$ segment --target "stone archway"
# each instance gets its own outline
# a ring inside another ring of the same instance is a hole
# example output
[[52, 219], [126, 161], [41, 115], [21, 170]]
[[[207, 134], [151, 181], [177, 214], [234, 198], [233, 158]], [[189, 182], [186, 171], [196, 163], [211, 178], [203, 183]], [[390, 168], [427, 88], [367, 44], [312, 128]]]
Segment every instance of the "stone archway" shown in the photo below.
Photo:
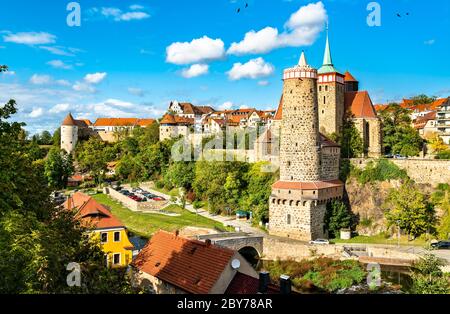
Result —
[[238, 251], [252, 266], [253, 268], [257, 269], [259, 266], [261, 262], [261, 256], [257, 249], [255, 247], [251, 246], [245, 246], [238, 250]]

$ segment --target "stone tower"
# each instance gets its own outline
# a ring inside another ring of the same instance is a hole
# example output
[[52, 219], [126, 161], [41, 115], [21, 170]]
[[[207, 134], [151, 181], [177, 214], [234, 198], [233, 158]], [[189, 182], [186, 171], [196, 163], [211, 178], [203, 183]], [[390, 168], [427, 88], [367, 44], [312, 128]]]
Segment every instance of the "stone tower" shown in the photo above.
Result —
[[[322, 149], [325, 145], [319, 132], [319, 126], [317, 80], [317, 70], [307, 64], [304, 52], [302, 54], [298, 65], [284, 71], [283, 101], [280, 137], [280, 180], [272, 186], [272, 193], [269, 206], [269, 230], [270, 234], [304, 240], [309, 240], [324, 237], [324, 229], [323, 225], [327, 202], [332, 199], [341, 197], [343, 192], [343, 184], [335, 177], [326, 176], [328, 181], [323, 181], [322, 160]], [[326, 147], [337, 154], [335, 159], [339, 161], [339, 146], [330, 148]]]
[[78, 141], [78, 127], [76, 123], [71, 114], [72, 113], [69, 113], [64, 120], [61, 126], [61, 149], [63, 149], [68, 153], [72, 153], [75, 149], [76, 145]]
[[322, 67], [318, 70], [318, 90], [319, 116], [320, 132], [330, 136], [332, 133], [341, 134], [345, 112], [345, 103], [344, 92], [345, 94], [344, 76], [334, 67], [331, 54], [327, 29], [327, 35], [326, 44], [323, 63]]

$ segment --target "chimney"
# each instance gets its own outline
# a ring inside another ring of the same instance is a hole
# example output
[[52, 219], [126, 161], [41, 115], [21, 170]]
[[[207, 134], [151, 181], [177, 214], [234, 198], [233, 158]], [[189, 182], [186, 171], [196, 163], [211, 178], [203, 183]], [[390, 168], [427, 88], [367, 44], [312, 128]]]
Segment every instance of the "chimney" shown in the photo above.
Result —
[[206, 247], [210, 247], [212, 243], [211, 239], [206, 239], [205, 241]]
[[175, 236], [178, 237], [179, 235], [179, 230], [176, 230], [175, 232]]
[[291, 294], [291, 285], [292, 285], [290, 277], [286, 275], [281, 275], [280, 278], [280, 294]]
[[268, 285], [270, 284], [270, 273], [266, 271], [262, 271], [259, 275], [259, 293], [263, 294], [267, 293], [268, 289]]

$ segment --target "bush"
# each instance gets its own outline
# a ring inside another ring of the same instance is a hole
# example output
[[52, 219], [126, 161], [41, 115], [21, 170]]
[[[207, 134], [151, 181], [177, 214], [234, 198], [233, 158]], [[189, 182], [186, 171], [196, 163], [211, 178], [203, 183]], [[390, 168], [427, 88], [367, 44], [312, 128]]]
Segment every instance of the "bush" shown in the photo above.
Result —
[[408, 179], [408, 176], [405, 170], [401, 169], [396, 165], [388, 160], [384, 159], [381, 159], [376, 162], [369, 162], [364, 170], [360, 171], [359, 173], [355, 172], [359, 183], [362, 184], [379, 181], [380, 182], [392, 180], [404, 179]]
[[156, 188], [161, 189], [163, 189], [165, 185], [164, 182], [164, 181], [159, 180], [158, 182], [157, 180], [155, 184]]
[[435, 158], [438, 159], [450, 159], [450, 150], [444, 150], [446, 151], [439, 152]]

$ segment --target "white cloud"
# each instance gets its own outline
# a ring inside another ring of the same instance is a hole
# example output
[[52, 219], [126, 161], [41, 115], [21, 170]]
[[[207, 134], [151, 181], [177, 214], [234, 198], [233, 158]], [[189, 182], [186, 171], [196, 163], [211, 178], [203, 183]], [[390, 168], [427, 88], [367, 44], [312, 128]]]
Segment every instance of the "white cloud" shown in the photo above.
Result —
[[66, 48], [59, 46], [40, 46], [41, 49], [48, 51], [53, 54], [57, 55], [66, 56], [75, 56], [75, 54], [69, 49], [66, 50]]
[[59, 85], [64, 86], [69, 86], [71, 85], [69, 81], [65, 80], [58, 80], [55, 82]]
[[[151, 16], [147, 13], [142, 11], [135, 11], [139, 9], [137, 5], [134, 5], [129, 8], [133, 10], [132, 12], [123, 12], [121, 9], [112, 7], [105, 7], [101, 8], [100, 12], [103, 16], [107, 17], [111, 17], [116, 21], [123, 21], [140, 20], [145, 19], [150, 17]], [[98, 12], [99, 10], [95, 8], [94, 8], [93, 12]], [[140, 7], [139, 5], [140, 9], [142, 9], [141, 5]]]
[[262, 80], [258, 82], [258, 85], [263, 86], [267, 86], [271, 83], [270, 82], [266, 80]]
[[20, 44], [32, 45], [49, 44], [56, 42], [56, 36], [45, 32], [20, 32], [18, 33], [9, 33], [3, 36], [4, 42], [10, 42]]
[[31, 83], [35, 85], [44, 85], [49, 84], [53, 81], [52, 80], [51, 76], [47, 75], [43, 75], [35, 74], [30, 78], [30, 83]]
[[215, 60], [223, 58], [225, 54], [224, 43], [221, 39], [212, 39], [204, 35], [202, 38], [194, 39], [190, 42], [175, 42], [166, 48], [166, 53], [167, 55], [166, 60], [167, 62], [180, 65], [204, 62]]
[[147, 13], [143, 12], [128, 12], [126, 13], [125, 13], [120, 16], [120, 20], [123, 21], [140, 20], [145, 19], [150, 17], [151, 16]]
[[44, 112], [44, 110], [42, 108], [38, 107], [39, 108], [34, 108], [28, 116], [31, 118], [37, 118], [42, 116]]
[[67, 64], [60, 60], [52, 60], [46, 63], [55, 68], [62, 69], [71, 69], [72, 67], [71, 65]]
[[107, 74], [106, 72], [96, 72], [98, 73], [88, 74], [84, 77], [84, 81], [89, 84], [98, 84], [104, 80], [106, 78]]
[[144, 8], [144, 6], [136, 4], [132, 5], [130, 7], [131, 10], [143, 10]]
[[97, 91], [94, 87], [89, 84], [82, 82], [77, 82], [72, 86], [73, 90], [80, 92], [84, 92], [93, 93], [97, 92]]
[[219, 107], [220, 110], [227, 110], [232, 109], [234, 105], [231, 101], [226, 101], [228, 102], [225, 102], [221, 105]]
[[16, 72], [14, 71], [8, 71], [0, 73], [3, 75], [1, 76], [12, 76], [16, 75]]
[[144, 92], [141, 88], [137, 88], [132, 87], [128, 88], [128, 92], [133, 95], [140, 97], [143, 97], [145, 93]]
[[433, 45], [435, 43], [435, 39], [429, 39], [431, 40], [427, 40], [423, 43], [426, 45]]
[[191, 78], [196, 77], [207, 74], [209, 71], [209, 66], [205, 64], [194, 64], [188, 68], [182, 70], [181, 75], [186, 78]]
[[266, 63], [263, 58], [259, 58], [253, 59], [244, 64], [240, 63], [235, 63], [230, 71], [227, 73], [230, 80], [239, 80], [245, 78], [254, 79], [271, 75], [274, 71], [274, 67], [271, 63]]
[[58, 104], [52, 107], [49, 111], [49, 113], [56, 114], [63, 112], [67, 112], [71, 106], [69, 105], [71, 104], [64, 103], [62, 104]]
[[280, 47], [290, 47], [307, 46], [313, 44], [324, 27], [328, 17], [323, 3], [321, 1], [300, 7], [300, 9], [291, 15], [291, 16], [284, 26], [285, 30], [281, 34], [276, 28], [270, 27], [266, 27], [258, 31], [252, 30], [246, 33], [242, 41], [232, 43], [227, 52], [228, 54], [239, 55], [265, 53]]

